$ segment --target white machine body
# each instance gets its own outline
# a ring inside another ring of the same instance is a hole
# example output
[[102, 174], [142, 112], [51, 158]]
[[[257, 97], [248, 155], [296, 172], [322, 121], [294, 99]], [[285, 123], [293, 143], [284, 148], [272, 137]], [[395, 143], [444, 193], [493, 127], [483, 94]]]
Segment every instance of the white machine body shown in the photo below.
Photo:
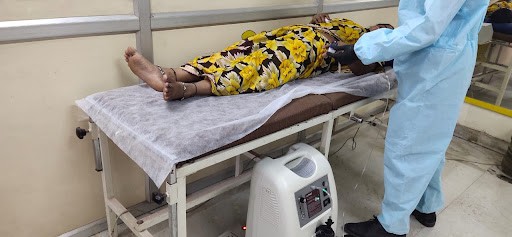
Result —
[[316, 228], [331, 218], [334, 223], [331, 227], [336, 231], [337, 215], [338, 209], [336, 188], [331, 167], [327, 159], [317, 149], [305, 144], [294, 144], [286, 155], [278, 159], [264, 158], [254, 166], [251, 183], [247, 222], [246, 237], [314, 237]]

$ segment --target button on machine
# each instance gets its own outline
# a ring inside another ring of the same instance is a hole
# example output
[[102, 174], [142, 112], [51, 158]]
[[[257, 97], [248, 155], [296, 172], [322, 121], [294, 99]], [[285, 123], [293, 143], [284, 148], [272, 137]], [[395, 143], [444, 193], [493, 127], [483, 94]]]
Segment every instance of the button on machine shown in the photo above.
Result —
[[325, 207], [331, 203], [331, 202], [330, 198], [326, 198], [323, 202], [323, 206]]

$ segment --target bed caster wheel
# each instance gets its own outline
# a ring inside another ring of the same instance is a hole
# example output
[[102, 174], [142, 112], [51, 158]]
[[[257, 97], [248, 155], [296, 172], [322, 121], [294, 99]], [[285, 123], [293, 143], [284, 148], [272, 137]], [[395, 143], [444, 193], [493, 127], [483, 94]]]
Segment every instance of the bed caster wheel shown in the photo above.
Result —
[[87, 134], [89, 132], [85, 129], [79, 128], [81, 127], [77, 127], [76, 130], [76, 135], [79, 139], [83, 139]]
[[152, 195], [152, 199], [155, 203], [160, 204], [161, 204], [165, 201], [166, 197], [166, 195], [162, 193], [156, 192], [155, 191]]

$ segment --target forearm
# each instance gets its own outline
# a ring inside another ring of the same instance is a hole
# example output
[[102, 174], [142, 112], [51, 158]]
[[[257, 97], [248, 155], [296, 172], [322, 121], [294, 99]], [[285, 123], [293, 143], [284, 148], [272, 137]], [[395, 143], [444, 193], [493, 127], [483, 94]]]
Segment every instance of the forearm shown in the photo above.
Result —
[[349, 69], [351, 70], [353, 74], [357, 76], [366, 74], [372, 72], [373, 72], [377, 69], [378, 65], [378, 63], [373, 63], [368, 65], [364, 65], [360, 60], [357, 60], [357, 61], [353, 63], [348, 65]]

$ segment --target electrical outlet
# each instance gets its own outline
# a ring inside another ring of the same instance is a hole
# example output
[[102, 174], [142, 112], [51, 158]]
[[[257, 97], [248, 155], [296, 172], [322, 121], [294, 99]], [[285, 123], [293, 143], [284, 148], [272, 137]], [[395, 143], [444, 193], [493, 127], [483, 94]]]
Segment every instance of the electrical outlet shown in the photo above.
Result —
[[222, 234], [218, 236], [220, 237], [238, 237], [237, 235], [229, 231], [227, 231]]

